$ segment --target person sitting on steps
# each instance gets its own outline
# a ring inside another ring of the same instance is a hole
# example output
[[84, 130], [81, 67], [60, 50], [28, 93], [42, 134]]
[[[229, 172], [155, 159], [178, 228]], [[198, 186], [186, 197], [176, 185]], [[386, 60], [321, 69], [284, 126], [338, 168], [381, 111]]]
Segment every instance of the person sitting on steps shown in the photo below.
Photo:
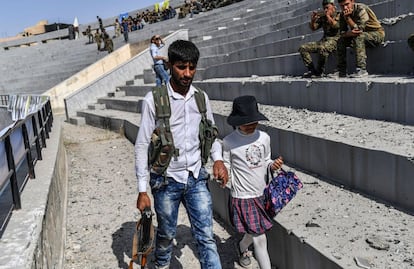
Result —
[[[303, 76], [305, 78], [309, 78], [314, 76], [319, 77], [325, 72], [325, 66], [328, 58], [331, 53], [336, 52], [337, 46], [337, 42], [339, 38], [339, 12], [337, 12], [334, 4], [334, 0], [322, 0], [323, 11], [321, 12], [313, 11], [309, 25], [312, 31], [315, 31], [321, 28], [323, 29], [323, 35], [322, 39], [316, 42], [309, 42], [300, 46], [299, 51], [303, 61], [308, 70]], [[312, 61], [311, 53], [318, 53], [318, 64], [316, 70]]]
[[346, 61], [346, 49], [349, 45], [355, 50], [356, 58], [356, 72], [350, 76], [353, 77], [364, 77], [368, 75], [366, 64], [366, 46], [375, 47], [379, 46], [385, 40], [385, 32], [375, 14], [367, 5], [360, 3], [355, 3], [355, 0], [338, 0], [340, 6], [342, 11], [340, 18], [340, 30], [341, 36], [338, 41], [337, 48], [337, 65], [339, 74], [339, 77], [346, 77], [347, 62]]

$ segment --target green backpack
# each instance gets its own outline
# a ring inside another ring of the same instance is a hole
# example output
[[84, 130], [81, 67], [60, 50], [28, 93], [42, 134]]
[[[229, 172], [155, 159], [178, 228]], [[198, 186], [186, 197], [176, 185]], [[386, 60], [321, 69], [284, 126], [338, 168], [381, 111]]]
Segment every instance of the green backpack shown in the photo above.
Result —
[[[158, 174], [163, 174], [164, 176], [172, 157], [178, 158], [179, 154], [178, 149], [175, 148], [173, 138], [171, 131], [169, 119], [171, 115], [171, 110], [167, 87], [165, 86], [151, 88], [153, 95], [157, 120], [158, 118], [159, 126], [152, 132], [151, 140], [148, 152], [148, 159], [150, 167]], [[207, 119], [206, 112], [207, 112], [204, 94], [202, 90], [197, 88], [195, 95], [195, 99], [202, 118], [199, 125], [199, 135], [200, 145], [202, 164], [205, 165], [207, 163], [211, 148], [213, 143], [218, 136], [218, 130], [216, 126], [212, 124], [211, 120]]]

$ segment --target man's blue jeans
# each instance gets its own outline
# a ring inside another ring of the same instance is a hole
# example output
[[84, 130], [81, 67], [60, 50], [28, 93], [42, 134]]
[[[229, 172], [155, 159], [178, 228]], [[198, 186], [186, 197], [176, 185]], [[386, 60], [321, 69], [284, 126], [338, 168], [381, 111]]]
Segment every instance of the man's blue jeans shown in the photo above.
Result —
[[157, 265], [162, 266], [169, 265], [172, 251], [172, 241], [176, 235], [177, 220], [180, 202], [182, 202], [186, 209], [191, 225], [192, 234], [197, 243], [199, 260], [202, 269], [221, 269], [220, 259], [218, 254], [213, 232], [212, 203], [211, 196], [207, 186], [208, 173], [202, 167], [198, 179], [194, 178], [190, 172], [187, 185], [177, 182], [173, 179], [154, 174], [151, 174], [150, 184], [152, 189], [152, 194], [154, 198], [154, 205], [157, 216], [158, 227], [157, 230], [155, 256]]
[[156, 86], [158, 87], [162, 85], [164, 81], [164, 85], [167, 85], [167, 83], [169, 80], [169, 75], [167, 71], [165, 70], [163, 65], [161, 64], [156, 64], [158, 65], [154, 65], [154, 70], [156, 74]]

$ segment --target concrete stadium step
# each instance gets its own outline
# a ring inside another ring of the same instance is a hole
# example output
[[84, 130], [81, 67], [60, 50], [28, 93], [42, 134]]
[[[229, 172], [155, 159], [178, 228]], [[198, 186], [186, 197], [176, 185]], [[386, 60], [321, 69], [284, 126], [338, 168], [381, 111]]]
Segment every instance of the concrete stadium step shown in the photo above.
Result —
[[77, 117], [81, 117], [85, 118], [85, 123], [92, 126], [101, 128], [108, 129], [119, 132], [124, 126], [124, 121], [127, 121], [134, 125], [139, 126], [140, 120], [139, 114], [133, 112], [129, 112], [109, 109], [104, 109], [102, 110], [85, 110], [77, 112]]
[[261, 9], [250, 9], [250, 11], [243, 14], [234, 14], [240, 16], [236, 17], [227, 17], [210, 27], [202, 29], [198, 29], [198, 31], [194, 31], [190, 37], [192, 41], [196, 43], [201, 42], [206, 35], [215, 38], [219, 36], [229, 35], [245, 31], [248, 29], [257, 28], [260, 26], [270, 25], [278, 23], [292, 17], [295, 8], [291, 5], [289, 5], [289, 10], [287, 10], [287, 1], [281, 1], [265, 5], [264, 3], [257, 7]]
[[43, 70], [44, 72], [29, 73], [30, 77], [29, 78], [22, 75], [23, 76], [17, 76], [14, 78], [9, 79], [4, 81], [5, 85], [10, 84], [16, 85], [17, 87], [22, 84], [27, 84], [25, 83], [30, 82], [34, 85], [49, 84], [46, 82], [51, 81], [58, 81], [60, 82], [76, 73], [86, 67], [90, 65], [86, 63], [78, 65], [74, 67], [76, 67], [77, 68], [67, 69], [68, 70], [63, 69], [63, 71], [55, 72], [53, 77], [50, 76], [50, 71], [53, 71], [51, 70]]
[[[199, 74], [202, 79], [206, 79], [230, 77], [246, 77], [254, 75], [259, 76], [284, 75], [289, 75], [298, 76], [302, 75], [305, 69], [299, 53], [294, 53], [290, 54], [265, 57], [253, 59], [230, 62], [208, 67]], [[413, 74], [414, 68], [411, 63], [414, 61], [414, 55], [410, 50], [405, 40], [393, 43], [389, 43], [384, 47], [371, 48], [367, 50], [367, 71], [371, 74], [403, 74], [408, 75]], [[348, 57], [348, 74], [355, 71], [355, 56], [351, 57], [352, 50], [349, 50]], [[335, 66], [333, 61], [331, 65], [327, 65], [328, 72], [332, 72]], [[378, 62], [385, 63], [387, 64], [378, 64]]]
[[[290, 38], [286, 38], [281, 40], [265, 44], [261, 43], [258, 45], [254, 45], [250, 47], [244, 47], [243, 49], [229, 53], [223, 54], [215, 54], [210, 52], [211, 47], [201, 49], [201, 55], [210, 54], [215, 56], [210, 56], [202, 57], [198, 66], [202, 68], [222, 63], [243, 60], [273, 56], [287, 54], [296, 53], [301, 45], [307, 42], [320, 40], [322, 34], [321, 30], [313, 33], [310, 32], [304, 35]], [[408, 25], [413, 23], [414, 15], [407, 15], [397, 19], [384, 26], [386, 33], [386, 44], [395, 42], [406, 43], [407, 36], [409, 36], [409, 29]]]
[[[271, 27], [272, 23], [269, 23], [273, 20], [270, 18], [264, 18], [262, 24], [260, 21], [244, 24], [243, 21], [238, 21], [232, 22], [233, 26], [228, 26], [227, 29], [217, 30], [211, 34], [213, 38], [204, 42], [200, 42], [199, 46], [201, 47], [222, 43], [228, 43], [233, 40], [239, 40], [236, 36], [245, 36], [245, 39], [250, 36], [254, 36], [255, 31], [257, 36], [263, 33], [269, 34], [277, 29], [283, 28], [290, 29], [289, 33], [290, 37], [297, 36], [295, 33], [306, 33], [310, 31], [308, 24], [310, 15], [302, 12], [297, 16], [291, 16], [296, 10], [290, 10], [285, 13], [280, 14], [281, 18], [291, 18], [288, 20], [284, 20], [278, 25], [274, 25]], [[376, 0], [371, 6], [374, 10], [377, 9], [389, 8], [395, 5], [385, 0], [379, 3]], [[273, 38], [273, 40], [277, 40], [281, 38], [278, 36]], [[263, 26], [263, 30], [255, 26]], [[393, 16], [401, 15], [400, 13]], [[313, 10], [311, 7], [307, 9]], [[244, 32], [240, 32], [242, 28]], [[293, 24], [294, 25], [293, 29], [291, 29]], [[273, 15], [277, 18], [279, 16]], [[294, 29], [298, 27], [300, 29]]]
[[107, 109], [110, 109], [124, 111], [139, 113], [140, 112], [141, 102], [141, 97], [137, 96], [125, 96], [121, 97], [108, 97], [98, 98], [97, 103], [100, 104], [104, 104]]
[[[404, 125], [396, 123], [356, 118], [335, 113], [316, 112], [305, 109], [296, 109], [271, 105], [261, 105], [263, 113], [272, 120], [268, 123], [264, 121], [263, 125], [274, 141], [278, 141], [278, 145], [274, 145], [273, 152], [280, 152], [288, 162], [303, 170], [323, 176], [345, 186], [358, 190], [406, 210], [414, 209], [414, 198], [410, 198], [409, 189], [411, 183], [405, 180], [410, 174], [414, 174], [414, 126]], [[230, 114], [232, 101], [225, 101], [211, 100], [212, 109], [218, 126], [222, 136], [231, 132], [232, 128], [225, 123], [226, 117]], [[128, 96], [115, 98], [103, 98], [99, 100], [112, 108], [140, 113], [140, 101], [143, 97], [135, 98]], [[392, 165], [400, 172], [393, 174], [394, 169], [388, 169], [386, 165]], [[256, 94], [259, 100], [269, 97]], [[370, 137], [378, 138], [371, 141]], [[335, 158], [342, 155], [342, 159]], [[389, 193], [390, 188], [395, 191]], [[399, 137], [394, 137], [397, 132]], [[372, 173], [372, 177], [366, 176]]]
[[[260, 36], [260, 31], [256, 31], [256, 29], [248, 31], [254, 33], [245, 33], [245, 35], [252, 35], [256, 34], [255, 38], [251, 39], [247, 38], [236, 38], [242, 36], [242, 33], [238, 33], [237, 31], [233, 32], [233, 36], [222, 35], [221, 37], [215, 37], [211, 40], [204, 42], [199, 42], [201, 55], [205, 56], [214, 55], [224, 55], [235, 51], [236, 54], [239, 49], [253, 48], [257, 46], [263, 46], [263, 44], [278, 42], [282, 39], [287, 40], [291, 38], [302, 37], [304, 33], [310, 33], [308, 22], [309, 18], [306, 18], [305, 22], [295, 25], [295, 18], [292, 18], [287, 25], [294, 25], [271, 32], [265, 34]], [[383, 26], [386, 30], [387, 34], [386, 40], [391, 41], [396, 41], [401, 40], [406, 41], [409, 33], [409, 27], [406, 26], [411, 23], [413, 19], [412, 15], [408, 14], [392, 19], [386, 19], [387, 23]], [[381, 10], [384, 8], [391, 8], [394, 4], [390, 2], [384, 2], [373, 5], [377, 9]], [[203, 61], [201, 61], [202, 65], [201, 67], [204, 67]], [[292, 48], [296, 48], [299, 46], [292, 46]], [[298, 18], [304, 18], [303, 15]]]
[[[414, 253], [414, 234], [409, 232], [414, 228], [413, 216], [388, 205], [384, 205], [381, 201], [340, 184], [330, 182], [326, 177], [321, 177], [314, 174], [291, 168], [289, 154], [286, 155], [275, 147], [273, 151], [276, 155], [281, 154], [290, 165], [284, 168], [296, 171], [305, 186], [300, 190], [294, 199], [276, 217], [275, 227], [269, 233], [270, 238], [293, 236], [295, 244], [302, 245], [294, 248], [299, 252], [304, 251], [303, 246], [321, 256], [317, 262], [323, 268], [359, 268], [356, 264], [355, 259], [366, 262], [374, 268], [408, 268], [414, 264], [412, 260], [404, 258]], [[86, 122], [94, 126], [118, 131], [128, 124], [133, 124], [138, 128], [140, 115], [136, 113], [106, 110], [98, 111], [85, 111], [78, 113], [86, 118]], [[270, 244], [269, 252], [273, 259], [278, 260], [278, 264], [288, 266], [283, 257], [289, 253], [284, 253], [284, 244], [290, 241], [285, 238], [286, 241]], [[274, 119], [278, 117], [277, 108], [260, 107], [268, 117]], [[228, 209], [216, 204], [214, 209], [219, 216], [228, 219]], [[268, 130], [276, 143], [283, 145], [284, 141], [276, 138], [270, 129], [279, 127], [272, 127], [272, 122], [267, 126], [261, 126]], [[213, 110], [217, 107], [230, 109], [230, 102], [212, 102]], [[299, 268], [306, 268], [307, 261], [302, 259], [295, 259]], [[297, 154], [307, 154], [308, 150], [300, 147]], [[374, 181], [380, 184], [374, 175], [366, 179]], [[315, 163], [321, 160], [319, 155], [315, 154]], [[337, 163], [336, 166], [340, 166], [342, 160], [331, 160]], [[135, 138], [130, 136], [128, 139], [133, 143]], [[210, 184], [210, 188], [218, 188], [215, 184]], [[335, 152], [339, 157], [342, 152]], [[372, 173], [377, 174], [373, 168]], [[313, 266], [312, 268], [322, 268]]]
[[[275, 4], [278, 5], [278, 2], [285, 3], [289, 2], [285, 0], [276, 2], [272, 1], [263, 1], [245, 0], [240, 2], [231, 4], [231, 5], [225, 7], [214, 9], [208, 12], [204, 12], [193, 17], [193, 20], [184, 19], [179, 22], [183, 22], [183, 26], [187, 27], [187, 24], [194, 22], [194, 25], [190, 29], [197, 29], [197, 31], [193, 33], [193, 37], [195, 38], [201, 34], [212, 29], [217, 28], [217, 23], [225, 26], [229, 22], [233, 21], [234, 19], [238, 18], [242, 19], [250, 15], [251, 12], [260, 12], [271, 9]], [[304, 2], [303, 0], [295, 2]]]
[[[95, 57], [94, 60], [90, 60], [84, 59], [84, 61], [75, 62], [67, 63], [62, 62], [62, 63], [57, 62], [52, 64], [51, 63], [47, 63], [43, 65], [39, 66], [24, 66], [19, 70], [17, 69], [13, 70], [7, 69], [12, 73], [2, 81], [6, 82], [14, 82], [18, 80], [33, 77], [49, 75], [50, 77], [50, 73], [55, 73], [59, 76], [59, 73], [75, 73], [96, 61]], [[68, 66], [61, 67], [66, 64]], [[23, 73], [19, 71], [25, 71]]]
[[[201, 81], [194, 81], [193, 83], [206, 91], [211, 99], [216, 100], [232, 101], [234, 97], [243, 94], [255, 95], [258, 100], [263, 104], [290, 107], [300, 109], [304, 108], [314, 111], [337, 113], [367, 119], [382, 120], [405, 124], [414, 125], [413, 103], [414, 103], [412, 90], [414, 81], [414, 77], [396, 76], [371, 76], [365, 79], [343, 78], [302, 79], [301, 77], [283, 76], [254, 77], [218, 78]], [[144, 96], [154, 85], [142, 85], [121, 86], [117, 88], [125, 92], [127, 96]]]
[[[347, 115], [364, 119], [382, 120], [410, 125], [414, 125], [414, 115], [410, 112], [414, 111], [414, 77], [371, 76], [369, 79], [337, 78], [303, 79], [299, 77], [271, 76], [267, 77], [245, 77], [214, 79], [194, 82], [195, 85], [206, 91], [211, 99], [215, 100], [232, 101], [236, 96], [249, 94], [255, 96], [261, 104], [289, 107], [300, 109], [304, 108], [309, 110]], [[129, 95], [145, 92], [145, 87], [122, 88]]]

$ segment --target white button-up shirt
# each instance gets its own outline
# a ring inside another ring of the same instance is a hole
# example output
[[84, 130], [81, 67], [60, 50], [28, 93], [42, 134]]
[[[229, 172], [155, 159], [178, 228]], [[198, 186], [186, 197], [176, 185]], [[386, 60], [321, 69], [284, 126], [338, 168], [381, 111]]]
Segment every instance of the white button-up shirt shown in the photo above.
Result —
[[[178, 182], [186, 184], [190, 171], [197, 178], [202, 165], [199, 136], [199, 124], [201, 120], [201, 115], [198, 109], [195, 99], [194, 94], [196, 90], [192, 85], [185, 97], [173, 91], [171, 85], [168, 83], [167, 87], [170, 100], [171, 111], [170, 124], [175, 148], [178, 149], [179, 155], [177, 159], [173, 157], [166, 172], [168, 177], [171, 177]], [[148, 156], [148, 148], [150, 143], [151, 135], [157, 124], [154, 101], [152, 91], [149, 91], [146, 95], [142, 103], [142, 108], [141, 121], [135, 145], [135, 166], [139, 192], [146, 192], [149, 177]], [[222, 150], [220, 142], [216, 140], [213, 144], [210, 155], [213, 161], [222, 160]], [[208, 96], [205, 94], [207, 113], [207, 118], [214, 122]]]

